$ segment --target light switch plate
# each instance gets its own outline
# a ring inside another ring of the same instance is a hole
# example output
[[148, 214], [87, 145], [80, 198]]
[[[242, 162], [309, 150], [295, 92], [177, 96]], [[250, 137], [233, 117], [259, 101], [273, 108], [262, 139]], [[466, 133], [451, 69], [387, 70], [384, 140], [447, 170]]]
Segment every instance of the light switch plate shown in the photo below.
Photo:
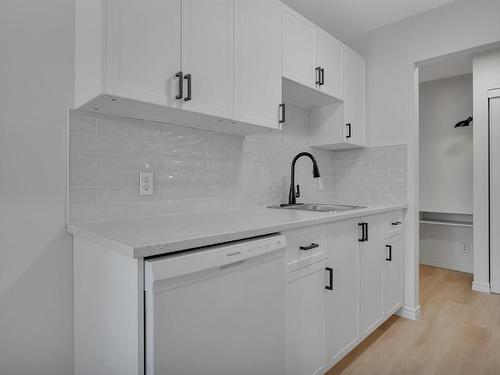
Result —
[[153, 195], [154, 191], [153, 176], [153, 172], [140, 172], [139, 185], [139, 195]]

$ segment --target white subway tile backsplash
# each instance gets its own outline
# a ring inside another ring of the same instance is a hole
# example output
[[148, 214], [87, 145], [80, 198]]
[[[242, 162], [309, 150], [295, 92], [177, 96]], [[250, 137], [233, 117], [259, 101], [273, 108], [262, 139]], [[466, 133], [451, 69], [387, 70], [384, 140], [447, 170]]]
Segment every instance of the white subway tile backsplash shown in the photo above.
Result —
[[97, 189], [93, 188], [70, 188], [69, 193], [69, 199], [70, 205], [92, 204], [96, 204]]
[[171, 214], [191, 211], [190, 208], [190, 200], [179, 200], [175, 201], [159, 201], [149, 202], [138, 205], [137, 217], [145, 217], [162, 216], [167, 214]]
[[69, 130], [71, 134], [96, 135], [96, 119], [88, 117], [72, 116], [69, 126]]
[[[70, 222], [96, 221], [155, 216], [184, 212], [192, 212], [254, 206], [263, 206], [288, 201], [290, 165], [293, 156], [302, 151], [311, 152], [317, 160], [325, 188], [319, 191], [318, 181], [312, 178], [311, 161], [305, 158], [298, 160], [296, 167], [296, 183], [301, 185], [301, 201], [371, 204], [397, 203], [406, 202], [406, 145], [400, 145], [332, 151], [310, 149], [309, 144], [309, 115], [307, 111], [290, 106], [284, 130], [280, 133], [255, 135], [240, 137], [169, 125], [77, 112], [72, 112], [70, 120], [69, 202], [70, 206]], [[138, 196], [138, 172], [150, 169], [154, 174], [155, 194], [151, 196]]]
[[97, 169], [97, 156], [95, 153], [75, 152], [70, 152], [69, 159], [69, 166], [70, 170], [79, 169]]
[[70, 170], [69, 175], [69, 183], [70, 187], [114, 187], [129, 186], [134, 187], [138, 185], [138, 172], [105, 171], [101, 170]]
[[98, 204], [90, 205], [77, 205], [71, 206], [70, 213], [70, 222], [81, 222], [104, 221], [109, 220], [132, 219], [137, 217], [138, 213], [137, 204], [133, 203], [128, 203], [126, 204], [108, 204], [102, 205]]

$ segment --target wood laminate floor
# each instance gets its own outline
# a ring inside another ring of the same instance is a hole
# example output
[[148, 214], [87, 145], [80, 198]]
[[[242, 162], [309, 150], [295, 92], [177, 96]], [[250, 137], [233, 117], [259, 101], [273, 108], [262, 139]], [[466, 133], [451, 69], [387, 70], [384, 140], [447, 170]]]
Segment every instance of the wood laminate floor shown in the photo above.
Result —
[[490, 374], [500, 375], [500, 295], [479, 293], [471, 291], [472, 275], [428, 266], [420, 266], [420, 298], [422, 309], [422, 318], [416, 322], [393, 316], [327, 373], [327, 375], [346, 374], [396, 374], [400, 375], [413, 374], [477, 375]]

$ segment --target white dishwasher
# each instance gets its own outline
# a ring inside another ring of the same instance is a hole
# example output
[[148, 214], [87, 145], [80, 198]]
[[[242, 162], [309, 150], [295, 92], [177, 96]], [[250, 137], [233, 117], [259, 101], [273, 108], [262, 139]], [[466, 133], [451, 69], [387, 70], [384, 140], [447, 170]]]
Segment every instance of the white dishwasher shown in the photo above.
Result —
[[285, 373], [285, 272], [284, 253], [286, 242], [284, 235], [270, 235], [145, 260], [145, 343], [146, 375], [249, 375], [270, 374], [277, 375]]

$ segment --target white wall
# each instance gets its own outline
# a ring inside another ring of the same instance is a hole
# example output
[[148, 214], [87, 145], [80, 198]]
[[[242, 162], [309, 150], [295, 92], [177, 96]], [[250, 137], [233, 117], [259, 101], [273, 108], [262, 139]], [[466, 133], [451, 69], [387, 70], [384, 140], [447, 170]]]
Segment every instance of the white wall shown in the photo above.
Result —
[[72, 327], [72, 261], [70, 236], [65, 232], [67, 108], [72, 99], [73, 51], [73, 2], [69, 0], [28, 1], [24, 0], [2, 0], [0, 7], [0, 219], [0, 374], [68, 375], [72, 373], [73, 358]]
[[473, 109], [474, 123], [473, 127], [474, 147], [474, 170], [473, 174], [474, 186], [474, 240], [475, 244], [474, 259], [474, 285], [477, 290], [489, 290], [489, 254], [488, 250], [489, 242], [488, 233], [489, 219], [488, 178], [488, 131], [489, 123], [488, 102], [487, 93], [488, 89], [500, 87], [500, 52], [496, 51], [476, 56], [473, 61]]
[[454, 128], [456, 123], [472, 115], [472, 74], [421, 83], [419, 96], [420, 100], [419, 112], [420, 134], [420, 211], [433, 211], [463, 213], [472, 213], [472, 165], [473, 161], [472, 136], [473, 126]]
[[[482, 0], [468, 1], [460, 0], [451, 4], [385, 27], [349, 43], [367, 58], [367, 109], [368, 141], [370, 145], [397, 143], [408, 143], [408, 229], [406, 239], [405, 276], [405, 305], [415, 308], [418, 304], [418, 209], [419, 205], [418, 192], [418, 90], [417, 86], [418, 78], [415, 74], [415, 62], [485, 44], [500, 41], [500, 0]], [[478, 249], [476, 241], [476, 251], [487, 251], [487, 249]]]
[[420, 252], [419, 256], [421, 264], [439, 267], [464, 272], [473, 273], [473, 252], [463, 252], [462, 250], [464, 245], [473, 245], [473, 227], [464, 227], [429, 224], [420, 224]]

